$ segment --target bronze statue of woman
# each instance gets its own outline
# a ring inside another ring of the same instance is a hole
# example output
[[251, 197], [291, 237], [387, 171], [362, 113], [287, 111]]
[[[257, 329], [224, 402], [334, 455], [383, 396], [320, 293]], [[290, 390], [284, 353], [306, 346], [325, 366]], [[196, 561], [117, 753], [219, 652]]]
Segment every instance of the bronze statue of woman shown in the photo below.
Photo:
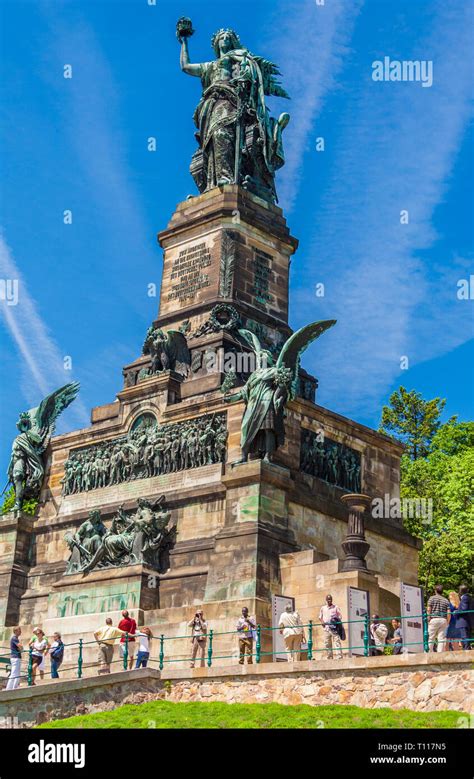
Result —
[[194, 33], [190, 19], [182, 18], [177, 25], [177, 37], [181, 44], [180, 66], [184, 73], [201, 78], [203, 93], [194, 115], [197, 130], [195, 134], [200, 147], [193, 156], [191, 172], [200, 192], [228, 183], [236, 183], [264, 198], [273, 202], [277, 200], [274, 179], [275, 170], [284, 164], [282, 133], [289, 120], [289, 114], [283, 113], [277, 121], [271, 117], [265, 103], [265, 95], [273, 95], [288, 98], [287, 93], [276, 80], [279, 70], [273, 63], [254, 55], [241, 45], [238, 35], [232, 29], [221, 29], [211, 38], [216, 60], [202, 63], [190, 63], [187, 38]]

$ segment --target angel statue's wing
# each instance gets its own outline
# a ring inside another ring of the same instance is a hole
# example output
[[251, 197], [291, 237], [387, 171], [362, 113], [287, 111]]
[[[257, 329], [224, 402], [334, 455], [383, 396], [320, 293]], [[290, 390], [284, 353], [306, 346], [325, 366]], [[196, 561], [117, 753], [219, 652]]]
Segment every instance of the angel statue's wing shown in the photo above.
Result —
[[191, 363], [191, 357], [186, 338], [182, 332], [175, 330], [168, 330], [166, 334], [169, 353], [175, 363], [174, 370], [185, 377], [189, 375]]
[[29, 412], [30, 416], [34, 422], [34, 430], [40, 435], [45, 446], [50, 437], [54, 432], [57, 419], [64, 409], [76, 398], [80, 386], [79, 382], [71, 382], [56, 390], [42, 400], [39, 406]]
[[244, 339], [257, 355], [262, 351], [262, 347], [260, 342], [256, 334], [249, 330], [245, 329], [239, 329], [238, 332], [240, 336]]
[[279, 82], [276, 77], [281, 75], [279, 68], [272, 62], [260, 56], [252, 55], [254, 60], [257, 62], [262, 74], [264, 93], [268, 96], [276, 96], [290, 99], [289, 95]]
[[293, 377], [291, 392], [291, 396], [294, 397], [297, 383], [300, 359], [302, 354], [309, 345], [327, 330], [336, 324], [336, 320], [325, 320], [311, 323], [297, 330], [284, 344], [278, 358], [276, 368], [286, 367], [292, 371]]

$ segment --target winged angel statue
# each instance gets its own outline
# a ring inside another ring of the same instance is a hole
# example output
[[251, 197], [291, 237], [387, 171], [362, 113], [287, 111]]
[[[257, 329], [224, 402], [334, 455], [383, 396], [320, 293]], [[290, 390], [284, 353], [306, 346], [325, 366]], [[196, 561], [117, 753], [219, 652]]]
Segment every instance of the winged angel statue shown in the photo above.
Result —
[[248, 330], [240, 329], [239, 333], [253, 349], [256, 357], [256, 367], [245, 384], [237, 393], [223, 397], [228, 402], [237, 402], [244, 399], [246, 405], [241, 428], [241, 439], [242, 459], [238, 462], [246, 462], [251, 452], [258, 455], [268, 462], [276, 449], [284, 443], [284, 428], [283, 415], [286, 402], [294, 397], [296, 393], [300, 360], [302, 354], [308, 345], [336, 323], [336, 320], [325, 320], [308, 324], [297, 331], [285, 342], [275, 364], [271, 353], [261, 347], [260, 341], [254, 333]]
[[216, 56], [214, 61], [191, 64], [188, 49], [188, 39], [194, 32], [190, 19], [183, 17], [177, 22], [177, 36], [181, 46], [180, 66], [184, 73], [201, 78], [202, 96], [193, 117], [197, 130], [195, 134], [199, 147], [193, 156], [190, 169], [200, 193], [222, 184], [235, 183], [271, 202], [277, 201], [274, 179], [275, 171], [284, 164], [282, 133], [290, 118], [289, 113], [282, 113], [277, 121], [271, 117], [265, 103], [265, 96], [289, 97], [277, 79], [281, 72], [274, 63], [252, 53], [242, 45], [236, 32], [230, 29], [219, 29], [210, 40]]
[[76, 398], [80, 386], [78, 382], [71, 382], [56, 390], [43, 399], [38, 407], [29, 410], [20, 414], [17, 424], [19, 432], [13, 442], [10, 462], [8, 468], [8, 483], [13, 485], [15, 496], [14, 510], [21, 510], [24, 499], [37, 496], [40, 490], [45, 471], [44, 460], [44, 453], [54, 432], [57, 419], [62, 412]]

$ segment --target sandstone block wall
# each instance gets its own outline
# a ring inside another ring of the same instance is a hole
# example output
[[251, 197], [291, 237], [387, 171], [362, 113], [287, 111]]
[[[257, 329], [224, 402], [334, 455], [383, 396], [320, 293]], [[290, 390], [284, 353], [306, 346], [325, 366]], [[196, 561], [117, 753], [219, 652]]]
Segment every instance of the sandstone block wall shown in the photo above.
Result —
[[42, 722], [82, 714], [111, 710], [123, 704], [140, 704], [147, 701], [165, 699], [172, 701], [220, 701], [230, 703], [269, 703], [323, 705], [356, 705], [366, 708], [410, 709], [416, 711], [454, 710], [460, 712], [460, 727], [466, 727], [466, 713], [474, 712], [474, 672], [465, 652], [454, 652], [443, 655], [436, 659], [427, 654], [373, 658], [348, 658], [338, 662], [324, 662], [275, 663], [256, 666], [232, 666], [217, 669], [171, 670], [160, 672], [150, 668], [111, 674], [108, 678], [98, 677], [44, 684], [31, 688], [21, 688], [13, 692], [0, 691], [0, 726], [30, 727]]

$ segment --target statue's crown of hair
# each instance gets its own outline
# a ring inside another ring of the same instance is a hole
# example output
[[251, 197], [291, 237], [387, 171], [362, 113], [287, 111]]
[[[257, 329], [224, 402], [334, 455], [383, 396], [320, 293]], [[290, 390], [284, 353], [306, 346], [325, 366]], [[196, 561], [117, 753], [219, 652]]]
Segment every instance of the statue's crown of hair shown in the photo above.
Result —
[[227, 33], [231, 34], [235, 39], [237, 44], [240, 45], [240, 39], [237, 33], [233, 29], [229, 28], [221, 28], [212, 36], [211, 41], [212, 47], [215, 48], [216, 43], [221, 34]]

